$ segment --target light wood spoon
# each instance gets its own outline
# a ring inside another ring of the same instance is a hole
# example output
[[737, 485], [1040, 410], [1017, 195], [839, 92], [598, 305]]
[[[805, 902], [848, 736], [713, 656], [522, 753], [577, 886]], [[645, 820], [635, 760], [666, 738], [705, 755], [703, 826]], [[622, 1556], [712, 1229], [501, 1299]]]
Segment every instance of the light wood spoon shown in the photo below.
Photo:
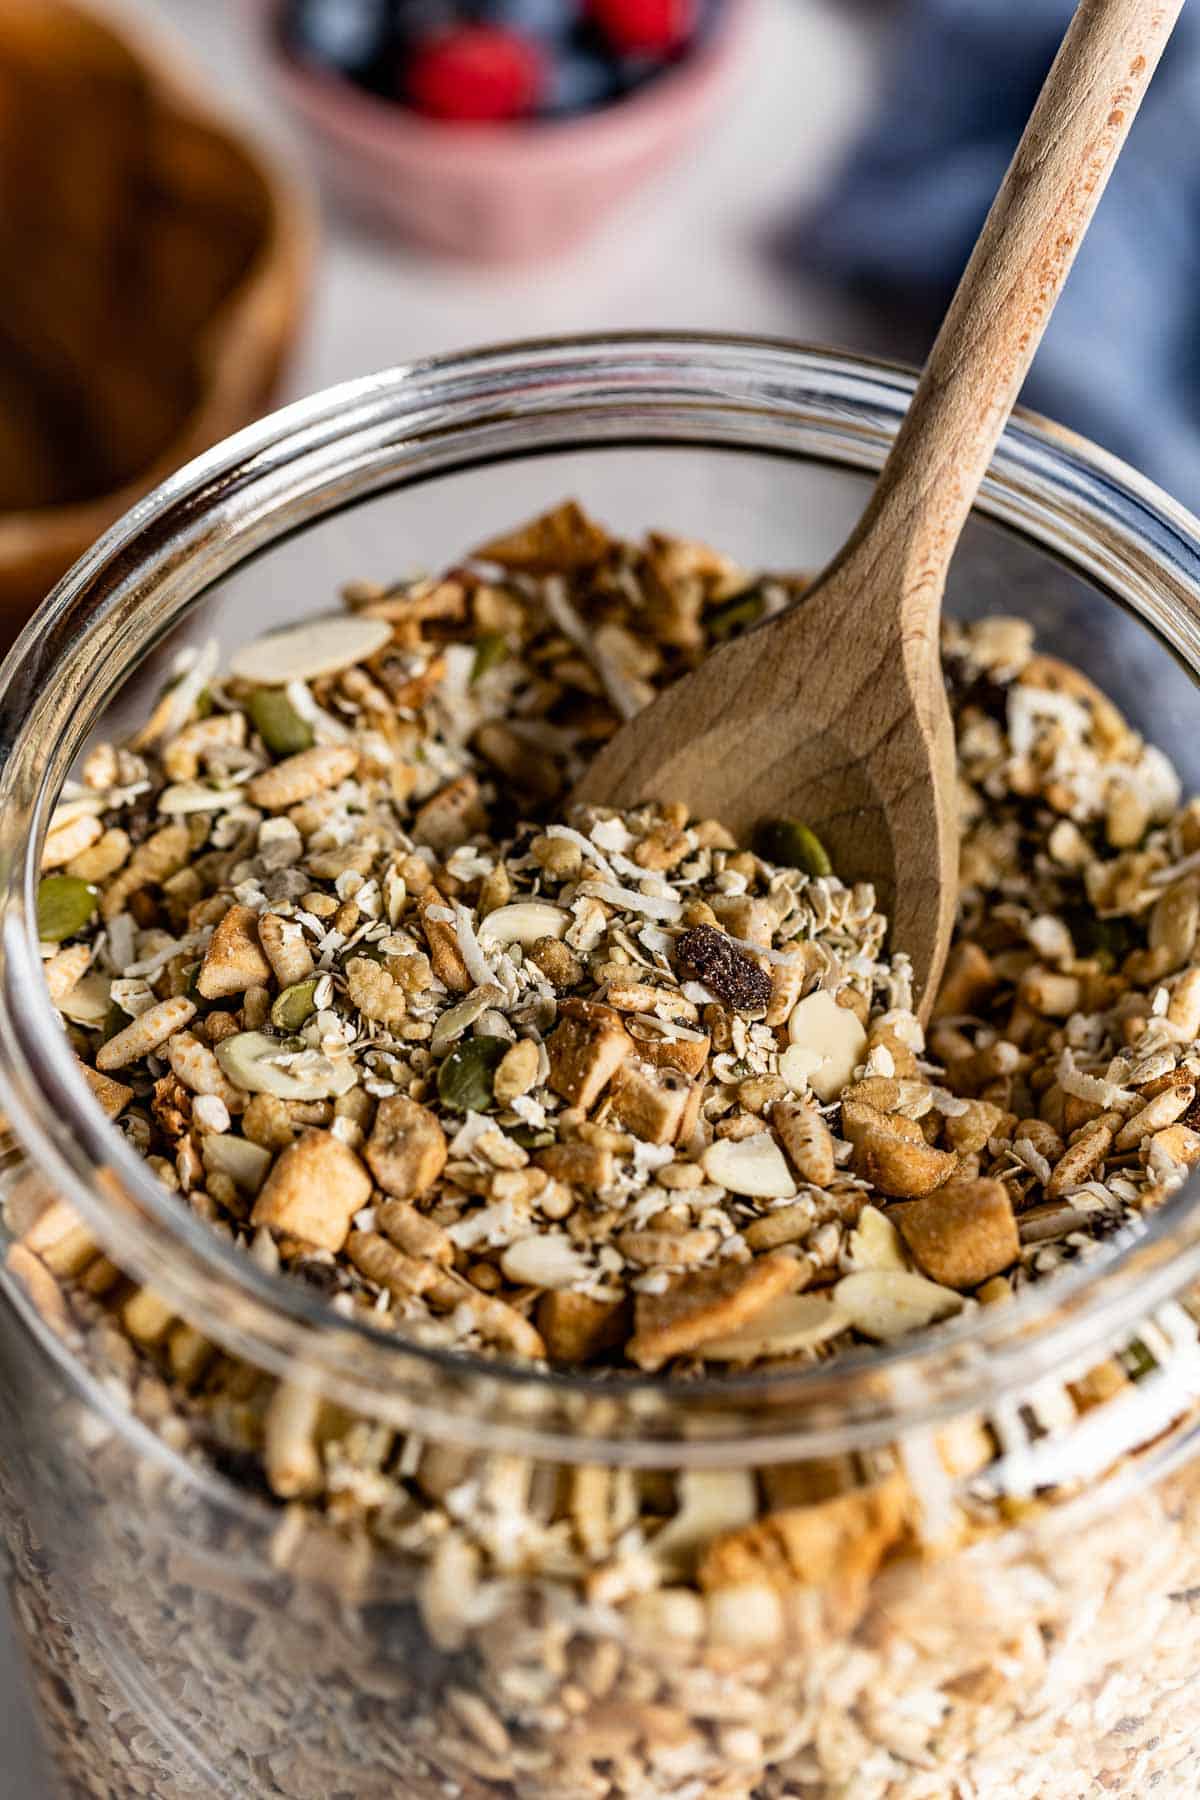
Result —
[[953, 922], [957, 882], [956, 786], [952, 732], [939, 658], [939, 616], [948, 564], [1033, 355], [1183, 1], [1081, 0], [986, 222], [865, 512], [849, 540], [796, 606], [712, 655], [623, 727], [593, 762], [574, 798], [623, 806], [649, 799], [685, 801], [694, 815], [718, 817], [745, 842], [758, 821], [796, 815], [818, 832], [843, 880], [870, 879], [892, 918], [892, 947], [910, 953], [923, 1014], [933, 1001]]

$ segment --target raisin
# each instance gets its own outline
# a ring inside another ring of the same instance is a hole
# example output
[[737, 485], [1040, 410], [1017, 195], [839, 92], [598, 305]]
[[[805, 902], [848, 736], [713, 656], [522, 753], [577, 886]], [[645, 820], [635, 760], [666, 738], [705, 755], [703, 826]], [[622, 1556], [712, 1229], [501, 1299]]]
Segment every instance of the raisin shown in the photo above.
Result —
[[770, 977], [726, 935], [709, 925], [700, 925], [684, 933], [677, 945], [678, 959], [685, 973], [702, 982], [718, 999], [736, 1010], [751, 1011], [763, 1009], [768, 1005], [772, 990]]

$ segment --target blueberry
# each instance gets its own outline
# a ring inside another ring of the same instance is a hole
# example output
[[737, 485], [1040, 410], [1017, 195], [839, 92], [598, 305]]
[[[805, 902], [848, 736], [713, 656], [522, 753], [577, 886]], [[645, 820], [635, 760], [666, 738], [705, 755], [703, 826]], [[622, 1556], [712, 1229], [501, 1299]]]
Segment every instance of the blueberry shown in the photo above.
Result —
[[346, 73], [354, 73], [366, 68], [387, 47], [391, 25], [389, 0], [292, 0], [286, 16], [285, 32], [299, 54], [324, 66]]
[[550, 73], [545, 108], [546, 113], [560, 116], [582, 112], [602, 105], [616, 97], [620, 91], [619, 71], [611, 60], [586, 49], [568, 49], [554, 59]]
[[470, 9], [476, 17], [549, 43], [556, 43], [567, 36], [578, 20], [581, 10], [580, 0], [472, 0]]

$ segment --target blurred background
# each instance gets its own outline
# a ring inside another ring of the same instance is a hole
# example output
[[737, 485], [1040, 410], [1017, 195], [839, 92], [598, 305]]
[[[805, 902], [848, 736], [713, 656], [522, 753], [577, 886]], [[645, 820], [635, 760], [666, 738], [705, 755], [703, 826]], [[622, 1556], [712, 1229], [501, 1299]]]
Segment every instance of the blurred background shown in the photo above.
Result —
[[[920, 361], [1071, 12], [1069, 0], [347, 0], [0, 0], [0, 633], [5, 639], [101, 528], [172, 468], [275, 403], [350, 376], [432, 352], [519, 336], [608, 328], [690, 327], [828, 341]], [[1200, 411], [1195, 317], [1200, 300], [1200, 25], [1186, 11], [1037, 361], [1026, 399], [1133, 461], [1188, 505], [1200, 506]], [[22, 1697], [0, 1616], [0, 1793], [44, 1800]], [[651, 523], [671, 523], [667, 495]]]

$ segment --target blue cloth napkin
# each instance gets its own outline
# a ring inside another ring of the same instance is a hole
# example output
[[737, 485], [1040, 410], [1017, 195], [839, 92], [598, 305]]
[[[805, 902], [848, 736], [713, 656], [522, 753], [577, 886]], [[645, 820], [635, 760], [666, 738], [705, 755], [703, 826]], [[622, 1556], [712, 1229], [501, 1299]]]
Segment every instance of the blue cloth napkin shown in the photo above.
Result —
[[[879, 310], [872, 347], [887, 347], [889, 318], [917, 324], [917, 351], [928, 346], [1074, 9], [1069, 0], [905, 0], [879, 116], [799, 238], [808, 271], [832, 277]], [[1168, 46], [1044, 339], [1023, 395], [1025, 402], [1085, 433], [1147, 473], [1186, 504], [1200, 511], [1200, 12], [1187, 7]]]

